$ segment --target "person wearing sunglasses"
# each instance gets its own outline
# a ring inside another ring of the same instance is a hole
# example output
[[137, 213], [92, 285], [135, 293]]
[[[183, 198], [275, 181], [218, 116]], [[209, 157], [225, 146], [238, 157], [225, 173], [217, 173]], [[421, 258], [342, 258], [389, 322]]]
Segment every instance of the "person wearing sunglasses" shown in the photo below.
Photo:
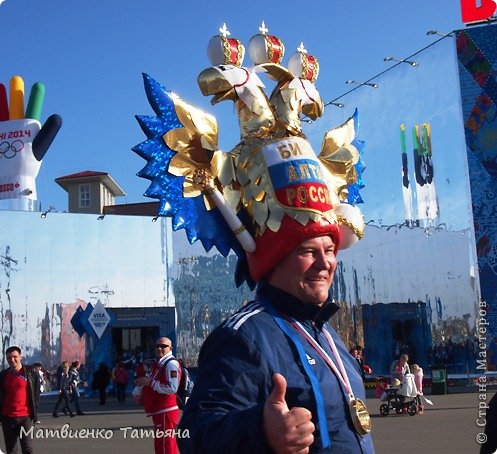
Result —
[[142, 400], [146, 414], [153, 419], [155, 431], [154, 445], [156, 454], [175, 454], [179, 453], [175, 438], [171, 434], [171, 429], [175, 429], [178, 426], [180, 411], [177, 404], [176, 394], [178, 390], [181, 374], [181, 368], [178, 362], [174, 357], [172, 353], [172, 343], [170, 339], [166, 337], [161, 337], [156, 342], [155, 348], [156, 356], [156, 361], [152, 364], [149, 377], [140, 377], [135, 381], [136, 385], [143, 386], [142, 396]]

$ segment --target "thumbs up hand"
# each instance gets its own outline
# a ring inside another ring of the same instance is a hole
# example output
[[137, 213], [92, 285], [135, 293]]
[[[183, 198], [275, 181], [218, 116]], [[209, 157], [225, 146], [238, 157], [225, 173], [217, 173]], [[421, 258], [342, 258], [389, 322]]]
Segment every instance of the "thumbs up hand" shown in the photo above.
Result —
[[307, 409], [302, 407], [296, 407], [289, 409], [285, 399], [287, 384], [286, 379], [280, 374], [273, 374], [273, 380], [274, 386], [272, 391], [266, 401], [263, 412], [263, 428], [267, 443], [275, 453], [280, 454], [300, 453], [304, 454], [309, 452], [309, 446], [313, 443], [314, 438], [313, 434], [315, 427], [311, 420], [312, 416], [311, 412]]

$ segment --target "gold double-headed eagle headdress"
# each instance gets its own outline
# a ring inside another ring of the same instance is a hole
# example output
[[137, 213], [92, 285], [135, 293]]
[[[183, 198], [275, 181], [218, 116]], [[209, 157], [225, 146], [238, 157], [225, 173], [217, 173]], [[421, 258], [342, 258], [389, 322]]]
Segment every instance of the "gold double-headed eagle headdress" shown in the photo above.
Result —
[[[214, 245], [225, 257], [231, 249], [238, 255], [240, 267], [236, 278], [238, 282], [264, 279], [278, 261], [299, 242], [310, 236], [330, 234], [339, 248], [348, 247], [363, 236], [364, 220], [355, 204], [362, 201], [360, 197], [363, 143], [355, 138], [358, 121], [357, 111], [343, 124], [325, 133], [320, 153], [316, 156], [302, 129], [303, 116], [315, 120], [323, 114], [324, 106], [315, 84], [319, 71], [318, 59], [308, 53], [302, 43], [288, 61], [287, 67], [282, 66], [284, 46], [280, 39], [269, 34], [263, 22], [258, 34], [250, 39], [248, 46], [253, 67], [242, 67], [245, 49], [239, 39], [231, 38], [225, 24], [209, 42], [208, 55], [212, 65], [199, 74], [198, 83], [203, 95], [212, 96], [212, 105], [228, 99], [235, 103], [240, 129], [240, 142], [227, 152], [219, 150], [217, 122], [214, 117], [189, 105], [146, 74], [144, 79], [147, 96], [157, 116], [136, 116], [148, 139], [132, 149], [148, 162], [138, 175], [152, 181], [145, 195], [160, 200], [159, 214], [173, 217], [173, 229], [185, 228], [190, 242], [199, 239], [207, 251]], [[262, 74], [276, 84], [268, 98], [261, 78]], [[250, 276], [246, 271], [246, 258], [249, 266]]]

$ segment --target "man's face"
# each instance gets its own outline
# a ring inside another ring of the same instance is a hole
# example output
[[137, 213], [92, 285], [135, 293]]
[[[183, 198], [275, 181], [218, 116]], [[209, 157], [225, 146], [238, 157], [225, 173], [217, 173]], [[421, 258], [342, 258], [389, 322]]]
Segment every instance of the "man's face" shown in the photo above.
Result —
[[291, 252], [276, 266], [268, 280], [268, 283], [296, 297], [306, 303], [317, 305], [323, 304], [328, 298], [328, 293], [331, 286], [336, 267], [335, 246], [332, 240], [329, 236], [321, 236], [304, 241]]
[[7, 353], [6, 358], [8, 363], [11, 370], [17, 371], [21, 369], [22, 368], [21, 359], [22, 361], [22, 356], [19, 352], [15, 351], [11, 351], [13, 352]]
[[172, 345], [170, 339], [166, 338], [167, 337], [162, 337], [157, 340], [155, 345], [156, 357], [159, 359], [166, 355], [167, 354], [172, 351]]

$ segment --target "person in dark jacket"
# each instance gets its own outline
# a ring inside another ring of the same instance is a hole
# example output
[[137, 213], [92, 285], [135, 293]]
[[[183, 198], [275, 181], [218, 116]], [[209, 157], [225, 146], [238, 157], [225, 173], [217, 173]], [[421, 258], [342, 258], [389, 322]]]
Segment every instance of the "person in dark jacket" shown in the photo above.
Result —
[[66, 415], [67, 411], [72, 418], [76, 415], [72, 411], [70, 402], [71, 392], [71, 383], [69, 375], [69, 364], [67, 361], [63, 361], [60, 366], [58, 371], [57, 378], [58, 399], [55, 405], [52, 415], [54, 418], [58, 418], [58, 409], [64, 400], [64, 408]]
[[[18, 439], [23, 453], [24, 454], [32, 453], [32, 439], [29, 433], [34, 421], [37, 421], [36, 396], [39, 391], [38, 378], [34, 371], [31, 367], [22, 364], [22, 358], [21, 349], [16, 346], [12, 346], [7, 349], [5, 353], [9, 368], [0, 372], [0, 403], [2, 426], [6, 449], [7, 454], [17, 452]], [[25, 432], [21, 435], [21, 429]]]
[[[81, 416], [85, 414], [81, 409], [80, 402], [79, 386], [81, 385], [84, 387], [88, 386], [86, 382], [80, 378], [79, 370], [82, 364], [78, 361], [73, 361], [70, 366], [68, 374], [69, 378], [70, 388], [70, 402], [75, 404], [76, 414]], [[69, 412], [68, 408], [64, 407], [65, 413]]]
[[98, 368], [94, 373], [92, 383], [92, 390], [98, 390], [99, 396], [99, 405], [105, 405], [106, 401], [107, 394], [106, 390], [110, 383], [111, 376], [110, 371], [108, 367], [105, 363], [101, 362]]
[[[304, 77], [296, 76], [294, 80], [300, 88], [287, 95], [288, 81], [281, 82], [269, 98], [274, 108], [275, 120], [273, 128], [255, 94], [248, 103], [244, 92], [239, 99], [250, 110], [240, 115], [242, 138], [233, 156], [204, 170], [204, 163], [181, 161], [181, 173], [204, 188], [206, 194], [222, 193], [235, 212], [219, 207], [227, 222], [222, 228], [212, 227], [214, 215], [205, 223], [196, 222], [199, 212], [182, 209], [183, 219], [190, 218], [198, 238], [206, 238], [202, 243], [228, 249], [235, 237], [240, 241], [232, 247], [238, 257], [235, 279], [237, 284], [245, 281], [258, 284], [255, 299], [226, 320], [209, 335], [201, 348], [195, 385], [180, 420], [178, 442], [180, 454], [237, 453], [298, 453], [372, 454], [374, 449], [370, 433], [371, 421], [365, 405], [365, 390], [357, 365], [340, 338], [328, 321], [338, 309], [330, 297], [338, 249], [350, 246], [362, 237], [364, 223], [359, 211], [345, 201], [353, 201], [352, 192], [360, 189], [357, 142], [351, 145], [355, 135], [356, 115], [326, 135], [321, 153], [318, 158], [301, 132], [299, 119], [303, 111], [317, 117], [322, 109], [322, 103], [310, 80], [316, 73], [304, 82]], [[214, 71], [206, 70], [197, 78], [203, 93], [228, 98], [219, 86], [233, 76], [231, 69], [217, 63]], [[186, 146], [173, 138], [167, 144], [182, 151]], [[170, 190], [167, 201], [174, 205], [175, 197]], [[232, 236], [222, 234], [228, 224], [232, 230]]]
[[[35, 376], [39, 380], [36, 387], [37, 391], [35, 394], [35, 406], [38, 414], [39, 413], [40, 395], [44, 390], [45, 382], [44, 373], [42, 369], [42, 364], [39, 362], [35, 362], [32, 367]], [[36, 419], [35, 423], [39, 424], [42, 422]]]
[[184, 410], [179, 427], [180, 431], [188, 429], [188, 436], [177, 439], [181, 453], [235, 453], [303, 452], [322, 453], [374, 453], [370, 430], [370, 419], [364, 404], [365, 396], [363, 382], [356, 363], [328, 320], [339, 308], [330, 300], [329, 291], [336, 266], [335, 252], [337, 239], [332, 230], [330, 235], [314, 236], [313, 232], [290, 252], [277, 259], [266, 278], [259, 282], [255, 301], [248, 304], [213, 331], [202, 347], [199, 358], [198, 376], [191, 396]]

